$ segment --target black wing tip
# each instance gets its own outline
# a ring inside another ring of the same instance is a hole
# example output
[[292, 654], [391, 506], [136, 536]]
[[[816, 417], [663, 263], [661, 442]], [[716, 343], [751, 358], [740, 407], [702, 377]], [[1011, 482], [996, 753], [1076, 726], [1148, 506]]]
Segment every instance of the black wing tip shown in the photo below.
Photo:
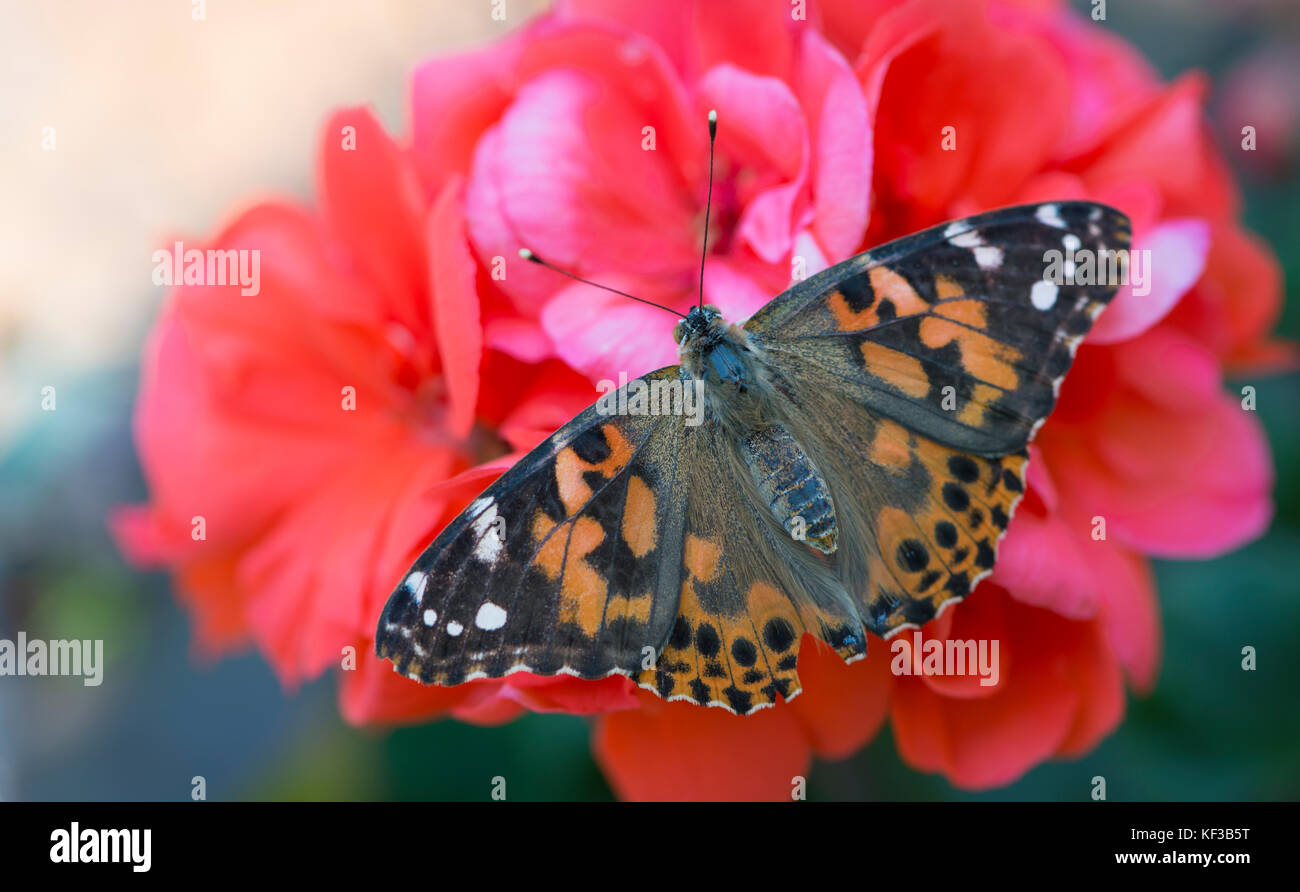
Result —
[[397, 585], [387, 598], [376, 623], [374, 643], [376, 656], [396, 661], [403, 655], [401, 629], [407, 627], [412, 618], [401, 616], [401, 601], [403, 597], [409, 601], [410, 597], [404, 582]]

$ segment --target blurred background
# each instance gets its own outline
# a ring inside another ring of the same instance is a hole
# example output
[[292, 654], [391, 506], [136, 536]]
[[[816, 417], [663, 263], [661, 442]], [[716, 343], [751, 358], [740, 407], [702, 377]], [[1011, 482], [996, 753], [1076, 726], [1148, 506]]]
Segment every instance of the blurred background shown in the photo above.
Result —
[[[568, 716], [531, 716], [495, 729], [444, 722], [387, 733], [350, 729], [338, 718], [332, 678], [284, 692], [260, 657], [249, 654], [203, 665], [191, 657], [189, 627], [162, 574], [139, 574], [122, 563], [105, 530], [105, 516], [114, 506], [146, 497], [129, 432], [140, 346], [165, 290], [149, 283], [152, 249], [172, 235], [195, 240], [216, 230], [236, 202], [274, 192], [310, 202], [318, 129], [332, 107], [369, 102], [393, 134], [407, 134], [406, 87], [410, 69], [427, 56], [491, 40], [543, 4], [510, 0], [508, 22], [492, 21], [488, 2], [209, 0], [204, 21], [193, 21], [190, 0], [141, 0], [129, 3], [0, 0], [0, 637], [105, 639], [105, 683], [90, 689], [74, 678], [0, 678], [0, 799], [183, 799], [195, 774], [206, 777], [209, 799], [483, 799], [486, 776], [508, 775], [512, 799], [599, 799], [612, 797], [589, 755], [587, 721]], [[1277, 516], [1267, 536], [1234, 554], [1210, 562], [1157, 564], [1165, 637], [1163, 669], [1153, 695], [1131, 702], [1122, 728], [1080, 762], [1041, 765], [1013, 786], [976, 797], [902, 765], [887, 731], [854, 759], [814, 767], [808, 793], [814, 799], [1078, 799], [1093, 774], [1106, 775], [1111, 799], [1299, 799], [1300, 580], [1300, 374], [1252, 383], [1277, 466]], [[1242, 118], [1288, 136], [1254, 153], [1225, 152], [1244, 184], [1246, 224], [1273, 244], [1283, 263], [1289, 298], [1280, 333], [1300, 339], [1300, 13], [1294, 0], [1147, 0], [1108, 3], [1106, 26], [1135, 43], [1167, 77], [1197, 67], [1215, 78], [1211, 110], [1224, 145], [1237, 145]], [[1239, 659], [1243, 642], [1261, 654], [1246, 698], [1212, 666]], [[57, 385], [58, 412], [40, 411], [41, 388]]]

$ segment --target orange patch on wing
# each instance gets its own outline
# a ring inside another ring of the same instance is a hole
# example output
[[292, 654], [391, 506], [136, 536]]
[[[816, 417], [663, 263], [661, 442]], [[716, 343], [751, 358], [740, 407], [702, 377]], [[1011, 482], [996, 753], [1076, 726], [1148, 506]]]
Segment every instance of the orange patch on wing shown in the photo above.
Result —
[[876, 465], [885, 467], [904, 468], [911, 464], [911, 453], [908, 446], [909, 440], [909, 433], [899, 425], [891, 421], [882, 419], [877, 426], [869, 451], [868, 457]]
[[868, 371], [887, 381], [903, 393], [918, 399], [924, 398], [930, 391], [930, 382], [920, 361], [916, 358], [871, 341], [866, 341], [861, 344], [861, 350]]
[[1020, 358], [1020, 353], [1014, 349], [948, 318], [930, 316], [921, 321], [920, 338], [925, 345], [933, 349], [940, 348], [954, 341], [958, 343], [964, 369], [978, 379], [1008, 390], [1016, 388], [1020, 378], [1012, 364]]
[[630, 620], [649, 623], [652, 604], [651, 593], [647, 592], [637, 597], [623, 597], [616, 600], [616, 606], [612, 604], [609, 612], [610, 616], [624, 616]]
[[958, 420], [967, 425], [977, 427], [983, 424], [989, 406], [1003, 393], [996, 388], [982, 383], [977, 383], [974, 387], [971, 398], [958, 414]]
[[629, 481], [622, 523], [622, 535], [632, 553], [639, 558], [643, 557], [653, 550], [657, 542], [656, 504], [653, 492], [642, 478], [633, 476]]
[[719, 569], [720, 549], [717, 543], [692, 535], [686, 537], [684, 562], [687, 569], [693, 578], [703, 582], [711, 581], [717, 574]]
[[592, 491], [582, 476], [588, 471], [598, 471], [607, 479], [611, 478], [624, 468], [632, 457], [634, 450], [617, 426], [605, 423], [601, 429], [610, 454], [600, 463], [588, 463], [581, 459], [572, 447], [563, 448], [555, 457], [557, 487], [561, 499], [569, 515], [576, 514], [592, 496]]
[[590, 468], [577, 455], [572, 448], [565, 448], [556, 456], [555, 471], [559, 496], [567, 512], [571, 514], [576, 513], [593, 493], [581, 475]]
[[[752, 622], [760, 634], [769, 621], [775, 618], [786, 620], [794, 634], [793, 640], [786, 650], [793, 648], [797, 650], [800, 636], [804, 630], [805, 622], [790, 600], [775, 586], [766, 582], [755, 582], [749, 588], [746, 594], [747, 611]], [[815, 618], [816, 611], [814, 607], [809, 613]], [[752, 639], [752, 632], [741, 636]], [[772, 663], [776, 662], [778, 654], [772, 657]], [[745, 634], [745, 628], [741, 625], [740, 631]]]
[[935, 288], [938, 299], [943, 300], [964, 296], [964, 289], [955, 280], [948, 276], [940, 274], [935, 277]]
[[893, 305], [899, 317], [927, 311], [929, 306], [903, 277], [886, 266], [875, 266], [869, 272], [869, 279], [877, 300], [877, 307], [880, 300], [889, 299]]
[[842, 331], [857, 331], [875, 326], [879, 321], [874, 304], [862, 310], [856, 311], [851, 309], [844, 295], [840, 291], [832, 292], [829, 302], [830, 309], [835, 318], [838, 329]]
[[982, 302], [972, 299], [955, 300], [935, 306], [934, 312], [971, 328], [978, 329], [986, 329], [986, 307]]
[[553, 582], [563, 574], [560, 584], [560, 621], [578, 625], [587, 635], [593, 635], [599, 630], [604, 614], [607, 581], [585, 558], [604, 541], [605, 534], [599, 522], [589, 517], [579, 517], [573, 522], [571, 530], [555, 531], [556, 525], [540, 510], [534, 517], [532, 534], [537, 542], [546, 540], [537, 553], [536, 563]]

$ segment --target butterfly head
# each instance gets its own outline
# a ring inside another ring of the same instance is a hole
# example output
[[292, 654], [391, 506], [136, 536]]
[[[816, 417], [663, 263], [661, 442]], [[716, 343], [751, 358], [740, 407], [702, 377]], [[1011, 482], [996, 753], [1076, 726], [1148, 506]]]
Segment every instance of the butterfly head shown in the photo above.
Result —
[[704, 304], [691, 309], [689, 313], [674, 327], [673, 336], [681, 351], [685, 352], [689, 347], [701, 341], [700, 346], [720, 340], [724, 336], [725, 325], [720, 310], [712, 304]]

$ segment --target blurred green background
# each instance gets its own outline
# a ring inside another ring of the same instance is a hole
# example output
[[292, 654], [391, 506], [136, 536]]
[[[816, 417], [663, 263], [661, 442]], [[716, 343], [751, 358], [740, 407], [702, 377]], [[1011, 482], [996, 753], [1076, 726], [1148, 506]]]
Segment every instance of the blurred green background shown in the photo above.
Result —
[[[194, 774], [206, 777], [210, 799], [484, 799], [492, 775], [509, 776], [511, 799], [606, 799], [612, 796], [589, 754], [589, 724], [576, 716], [530, 716], [495, 729], [444, 722], [382, 734], [349, 728], [339, 718], [330, 677], [286, 694], [259, 656], [247, 655], [200, 666], [191, 658], [188, 624], [161, 574], [140, 575], [124, 565], [107, 537], [103, 518], [113, 505], [143, 500], [145, 493], [130, 439], [129, 420], [138, 369], [129, 361], [110, 358], [90, 364], [59, 389], [59, 411], [25, 417], [0, 443], [0, 638], [24, 628], [31, 637], [105, 639], [107, 668], [102, 688], [84, 688], [77, 679], [0, 679], [0, 799], [187, 799]], [[942, 778], [918, 774], [899, 761], [887, 730], [865, 751], [841, 763], [818, 763], [809, 778], [810, 799], [921, 799], [1078, 800], [1088, 796], [1090, 777], [1105, 775], [1111, 800], [1300, 799], [1300, 467], [1300, 375], [1228, 383], [1257, 385], [1259, 417], [1267, 429], [1277, 467], [1277, 518], [1264, 538], [1217, 561], [1157, 564], [1165, 640], [1161, 676], [1152, 696], [1132, 700], [1120, 730], [1080, 761], [1044, 764], [1010, 787], [978, 796], [954, 790]], [[1220, 80], [1262, 53], [1300, 54], [1300, 34], [1268, 11], [1277, 5], [1165, 1], [1109, 4], [1107, 25], [1139, 46], [1167, 77], [1197, 67]], [[1283, 164], [1268, 170], [1240, 170], [1248, 226], [1271, 242], [1283, 262], [1290, 297], [1280, 331], [1300, 340], [1300, 173], [1294, 141]], [[382, 109], [400, 107], [403, 82], [381, 67], [372, 100]], [[301, 169], [271, 186], [308, 196], [309, 174]], [[1257, 672], [1229, 674], [1247, 643], [1259, 652]], [[402, 49], [416, 58], [434, 49], [432, 37]], [[138, 347], [149, 313], [142, 313], [130, 335]], [[468, 29], [462, 39], [491, 37]]]

